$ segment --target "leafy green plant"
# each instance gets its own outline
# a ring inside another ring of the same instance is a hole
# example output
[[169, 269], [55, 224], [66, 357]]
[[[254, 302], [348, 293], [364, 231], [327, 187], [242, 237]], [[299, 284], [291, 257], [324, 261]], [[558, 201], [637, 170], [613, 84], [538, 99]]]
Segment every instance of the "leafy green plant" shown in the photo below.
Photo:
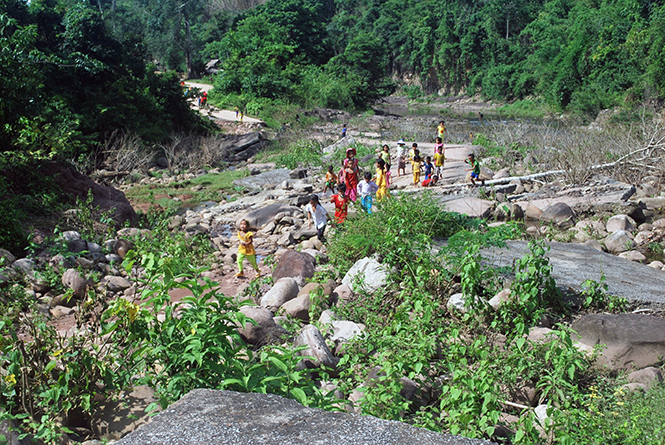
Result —
[[627, 299], [620, 297], [608, 294], [608, 290], [609, 288], [606, 282], [606, 277], [604, 273], [601, 273], [600, 281], [586, 280], [582, 283], [583, 290], [581, 296], [583, 299], [582, 307], [586, 309], [590, 308], [610, 311], [608, 312], [620, 311], [626, 308], [628, 304]]

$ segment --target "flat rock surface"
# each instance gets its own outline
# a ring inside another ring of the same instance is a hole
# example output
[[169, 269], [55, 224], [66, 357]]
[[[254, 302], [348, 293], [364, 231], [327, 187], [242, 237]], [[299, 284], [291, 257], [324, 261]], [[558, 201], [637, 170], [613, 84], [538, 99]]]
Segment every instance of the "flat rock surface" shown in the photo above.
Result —
[[[665, 303], [665, 272], [602, 252], [581, 244], [550, 242], [550, 250], [548, 254], [553, 270], [552, 274], [558, 286], [564, 289], [570, 289], [577, 292], [582, 289], [581, 285], [586, 279], [600, 281], [601, 274], [605, 274], [609, 294], [624, 297], [633, 302], [645, 302], [661, 304]], [[527, 241], [508, 241], [505, 249], [496, 248], [483, 250], [483, 254], [490, 263], [499, 266], [511, 266], [515, 260], [522, 257], [529, 252]]]
[[343, 445], [381, 444], [458, 445], [490, 444], [490, 442], [442, 434], [416, 428], [400, 422], [382, 420], [375, 417], [307, 408], [294, 401], [273, 395], [199, 389], [191, 392], [140, 428], [118, 441], [116, 445], [175, 445], [194, 444], [219, 445], [224, 444], [247, 445], [296, 445], [300, 444]]

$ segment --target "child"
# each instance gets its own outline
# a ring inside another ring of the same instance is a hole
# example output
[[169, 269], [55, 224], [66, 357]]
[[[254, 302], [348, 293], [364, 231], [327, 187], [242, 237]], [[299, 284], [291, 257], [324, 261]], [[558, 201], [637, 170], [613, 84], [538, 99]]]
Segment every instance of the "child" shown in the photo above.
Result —
[[347, 126], [345, 123], [343, 126], [342, 132], [342, 136], [341, 136], [343, 140], [346, 136], [347, 130]]
[[379, 158], [376, 162], [376, 177], [375, 182], [377, 186], [377, 190], [376, 195], [378, 201], [382, 200], [387, 194], [386, 168], [386, 164], [383, 159]]
[[420, 156], [419, 150], [416, 148], [414, 151], [414, 155], [411, 162], [412, 166], [413, 178], [413, 184], [417, 186], [420, 181], [421, 170], [422, 164], [422, 159]]
[[325, 181], [325, 185], [323, 191], [324, 196], [326, 192], [329, 188], [331, 191], [331, 193], [334, 193], [337, 180], [336, 176], [333, 171], [333, 165], [330, 165], [326, 174]]
[[329, 217], [326, 211], [319, 202], [319, 197], [315, 194], [311, 196], [309, 204], [305, 208], [305, 212], [307, 213], [308, 223], [308, 227], [311, 227], [313, 219], [317, 232], [317, 237], [321, 242], [325, 242], [324, 233], [326, 227], [326, 223]]
[[438, 177], [437, 175], [433, 175], [431, 179], [426, 179], [422, 182], [422, 186], [425, 187], [431, 187], [435, 185], [438, 181]]
[[389, 167], [391, 163], [391, 157], [389, 149], [389, 146], [386, 144], [384, 144], [383, 147], [380, 157], [384, 162], [387, 168], [388, 167]]
[[446, 133], [445, 121], [441, 120], [437, 128], [437, 137], [441, 138], [442, 141], [446, 140], [445, 139], [445, 131]]
[[405, 170], [406, 163], [405, 160], [406, 152], [406, 148], [404, 140], [400, 139], [397, 143], [398, 144], [397, 153], [398, 176], [401, 176], [400, 171], [401, 170], [405, 176], [406, 175]]
[[476, 186], [476, 183], [474, 179], [480, 179], [483, 187], [485, 184], [485, 180], [480, 178], [480, 172], [481, 174], [480, 166], [480, 162], [475, 159], [475, 155], [472, 153], [470, 153], [467, 160], [464, 161], [469, 164], [471, 168], [465, 171], [471, 171], [470, 179], [473, 185]]
[[256, 253], [253, 244], [253, 233], [248, 231], [249, 229], [249, 222], [244, 219], [239, 222], [239, 230], [237, 233], [239, 244], [237, 256], [237, 262], [239, 271], [235, 276], [236, 278], [240, 278], [244, 277], [243, 268], [243, 263], [246, 258], [256, 271], [256, 278], [260, 277], [261, 273], [256, 260]]
[[444, 145], [441, 137], [436, 137], [435, 144], [435, 149], [434, 154], [436, 154], [438, 152], [443, 153], [444, 151]]
[[372, 194], [376, 192], [378, 188], [377, 184], [371, 180], [371, 172], [364, 172], [364, 180], [359, 183], [357, 187], [357, 190], [361, 198], [361, 206], [368, 214], [372, 214]]
[[392, 174], [390, 170], [390, 165], [387, 165], [386, 168], [386, 189], [389, 189], [392, 182]]
[[430, 179], [433, 171], [434, 167], [431, 161], [431, 157], [427, 156], [425, 160], [425, 179]]
[[338, 189], [338, 194], [332, 195], [331, 201], [335, 206], [335, 220], [337, 224], [343, 224], [348, 214], [348, 209], [349, 199], [345, 194], [346, 188], [345, 184], [339, 184]]
[[[413, 160], [416, 152], [418, 152], [418, 144], [414, 142], [412, 145], [412, 147], [409, 152], [409, 159], [412, 163], [412, 168], [413, 166]], [[413, 167], [412, 169], [412, 174], [413, 172]]]
[[[437, 176], [441, 176], [443, 172], [443, 168], [445, 161], [445, 156], [444, 152], [445, 150], [442, 143], [441, 143], [439, 148], [435, 148], [434, 159], [434, 164], [435, 168], [434, 172]], [[436, 147], [439, 147], [438, 141], [442, 141], [438, 137]]]

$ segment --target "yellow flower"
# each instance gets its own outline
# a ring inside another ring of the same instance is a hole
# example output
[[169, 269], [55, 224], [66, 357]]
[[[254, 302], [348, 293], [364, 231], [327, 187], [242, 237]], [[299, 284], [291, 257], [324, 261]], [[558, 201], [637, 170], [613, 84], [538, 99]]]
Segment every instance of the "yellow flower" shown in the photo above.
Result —
[[3, 379], [11, 386], [16, 385], [17, 382], [16, 377], [14, 374], [9, 374]]
[[58, 350], [53, 353], [53, 357], [57, 357], [63, 353], [63, 351], [64, 350], [60, 349]]
[[191, 328], [191, 334], [194, 335], [196, 334], [196, 330], [193, 328]]
[[139, 308], [137, 304], [131, 303], [127, 311], [130, 319], [130, 321], [134, 321], [138, 313]]

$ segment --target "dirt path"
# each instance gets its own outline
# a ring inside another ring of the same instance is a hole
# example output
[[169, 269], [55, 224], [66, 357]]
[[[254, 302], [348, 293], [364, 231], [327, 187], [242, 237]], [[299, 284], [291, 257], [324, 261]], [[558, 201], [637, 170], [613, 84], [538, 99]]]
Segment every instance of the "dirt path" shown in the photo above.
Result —
[[[201, 109], [192, 101], [190, 105], [193, 109], [197, 110], [201, 113], [218, 120], [243, 123], [253, 123], [264, 124], [262, 120], [250, 117], [245, 115], [241, 117], [240, 113], [230, 110], [222, 110], [212, 107], [208, 107]], [[214, 88], [212, 85], [189, 82], [185, 82], [186, 86], [199, 89], [203, 91], [208, 92]]]

